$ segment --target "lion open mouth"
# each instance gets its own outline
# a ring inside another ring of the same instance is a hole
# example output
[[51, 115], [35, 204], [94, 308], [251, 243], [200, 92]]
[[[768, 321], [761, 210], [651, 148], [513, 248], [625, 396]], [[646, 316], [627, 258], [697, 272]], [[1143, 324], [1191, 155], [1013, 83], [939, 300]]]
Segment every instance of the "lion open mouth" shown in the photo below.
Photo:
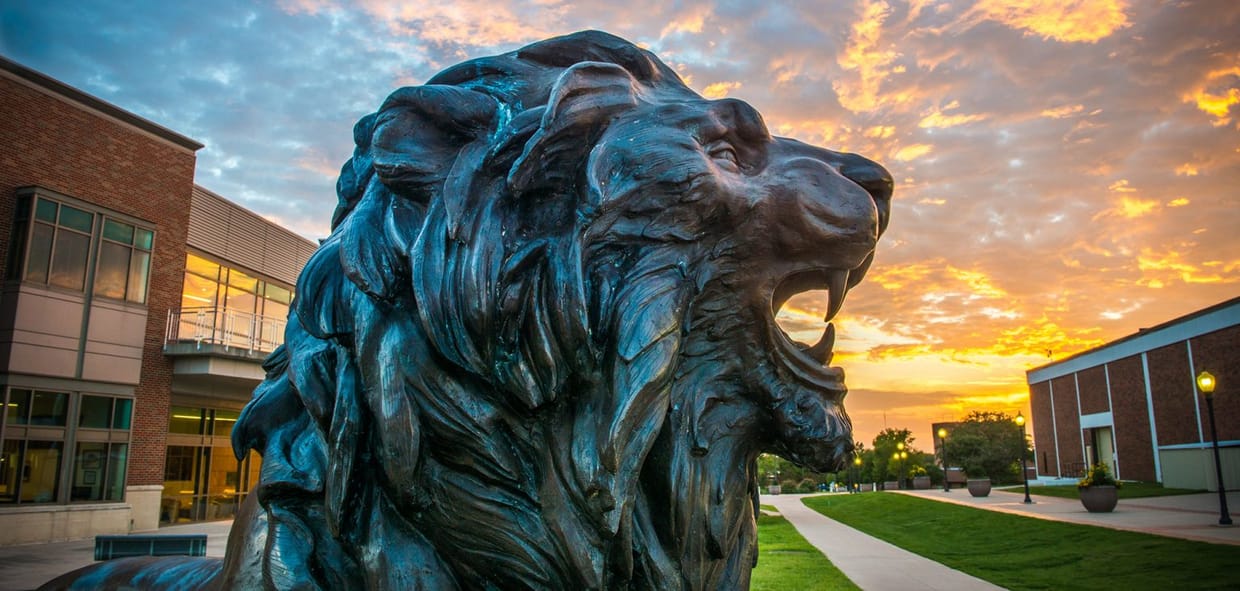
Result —
[[[840, 397], [846, 392], [842, 368], [829, 366], [834, 354], [835, 328], [831, 321], [840, 311], [849, 288], [861, 278], [850, 276], [850, 271], [841, 269], [818, 269], [794, 273], [781, 280], [772, 295], [770, 329], [776, 359], [802, 381]], [[824, 319], [825, 327], [818, 341], [812, 344], [803, 343], [792, 338], [779, 324], [775, 317], [789, 299], [798, 294], [826, 290], [827, 305]], [[862, 271], [853, 271], [859, 275]]]

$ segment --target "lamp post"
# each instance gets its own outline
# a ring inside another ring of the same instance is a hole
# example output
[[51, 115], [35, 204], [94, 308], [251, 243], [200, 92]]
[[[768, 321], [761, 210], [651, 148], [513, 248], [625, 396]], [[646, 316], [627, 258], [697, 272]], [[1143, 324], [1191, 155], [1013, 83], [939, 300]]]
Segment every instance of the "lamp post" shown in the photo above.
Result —
[[1206, 371], [1202, 371], [1197, 377], [1197, 386], [1204, 396], [1207, 404], [1211, 430], [1213, 451], [1215, 461], [1217, 484], [1219, 496], [1220, 512], [1219, 525], [1229, 526], [1233, 524], [1229, 514], [1221, 467], [1213, 403], [1213, 393], [1216, 385], [1216, 381], [1213, 375]]
[[941, 453], [943, 468], [943, 476], [944, 492], [950, 492], [950, 483], [948, 477], [948, 465], [946, 451], [946, 442], [947, 430], [944, 428], [939, 428], [937, 433], [941, 440]]
[[854, 479], [856, 490], [850, 489], [850, 493], [853, 492], [860, 492], [859, 474], [862, 464], [862, 460], [860, 456], [855, 456], [853, 462], [856, 472], [856, 476]]
[[1030, 497], [1029, 485], [1027, 476], [1026, 439], [1025, 419], [1019, 411], [1015, 419], [1016, 424], [1020, 427], [1021, 431], [1020, 450], [1021, 448], [1021, 473], [1024, 486], [1025, 497], [1023, 502], [1026, 504], [1032, 504], [1033, 502]]
[[902, 441], [897, 443], [896, 447], [897, 451], [892, 458], [900, 462], [897, 476], [898, 488], [902, 489], [905, 488], [904, 475], [905, 469], [904, 460], [907, 456], [905, 449], [905, 445]]
[[907, 476], [907, 468], [906, 461], [909, 454], [905, 451], [899, 452], [901, 460], [900, 467], [901, 483], [905, 489], [910, 489], [911, 482], [908, 481]]

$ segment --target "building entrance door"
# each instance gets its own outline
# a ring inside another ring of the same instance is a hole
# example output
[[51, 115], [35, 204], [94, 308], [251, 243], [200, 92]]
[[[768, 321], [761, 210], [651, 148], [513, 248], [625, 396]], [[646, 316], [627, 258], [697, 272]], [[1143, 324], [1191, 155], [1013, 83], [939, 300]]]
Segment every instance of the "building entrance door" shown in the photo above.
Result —
[[1118, 480], [1119, 475], [1115, 452], [1112, 429], [1109, 427], [1102, 427], [1093, 429], [1094, 448], [1097, 454], [1095, 461], [1106, 465], [1111, 474]]

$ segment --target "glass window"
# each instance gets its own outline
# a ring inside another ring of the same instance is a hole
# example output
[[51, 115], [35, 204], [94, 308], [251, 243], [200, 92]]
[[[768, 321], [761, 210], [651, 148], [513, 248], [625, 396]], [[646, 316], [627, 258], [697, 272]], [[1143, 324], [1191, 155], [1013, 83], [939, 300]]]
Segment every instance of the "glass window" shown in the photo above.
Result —
[[[5, 405], [8, 423], [50, 427], [67, 427], [61, 436], [47, 429], [38, 432], [43, 439], [5, 439], [0, 459], [0, 503], [47, 503], [73, 501], [123, 501], [128, 445], [126, 434], [131, 419], [132, 399], [98, 395], [10, 388]], [[70, 448], [65, 442], [74, 440], [74, 430], [110, 429], [122, 430], [108, 435], [112, 442], [80, 441]], [[69, 407], [75, 407], [77, 415], [74, 420], [67, 416]], [[64, 492], [58, 487], [63, 483], [70, 484]], [[10, 434], [24, 430], [10, 429]]]
[[124, 443], [114, 443], [110, 445], [107, 468], [107, 475], [104, 492], [104, 500], [115, 501], [124, 501], [124, 486], [126, 473], [128, 444]]
[[137, 303], [144, 303], [146, 298], [151, 256], [149, 252], [145, 252], [141, 250], [133, 250], [129, 270], [127, 300]]
[[96, 396], [84, 395], [82, 398], [78, 424], [80, 427], [106, 429], [111, 424], [112, 398]]
[[31, 391], [22, 389], [11, 389], [6, 408], [6, 424], [23, 425], [28, 424], [30, 405]]
[[19, 481], [18, 477], [21, 461], [21, 440], [4, 440], [3, 445], [0, 449], [0, 503], [15, 503], [17, 499]]
[[292, 299], [292, 291], [273, 284], [267, 283], [265, 291], [265, 295], [267, 299], [284, 304], [290, 304]]
[[77, 446], [74, 462], [74, 470], [73, 482], [70, 497], [71, 501], [98, 500], [103, 499], [104, 475], [108, 451], [106, 443], [88, 442], [81, 442]]
[[171, 445], [167, 448], [160, 514], [160, 521], [164, 523], [176, 523], [198, 519], [197, 511], [202, 455], [200, 447]]
[[133, 401], [127, 398], [118, 398], [115, 402], [115, 411], [113, 415], [112, 429], [126, 430], [130, 429], [131, 420], [131, 416]]
[[36, 207], [36, 219], [55, 224], [57, 218], [58, 203], [39, 198]]
[[134, 246], [139, 228], [105, 217], [103, 227], [103, 240], [100, 246], [99, 259], [96, 267], [95, 294], [101, 296], [127, 300], [137, 303], [145, 303], [150, 262], [149, 244], [152, 240], [150, 231], [142, 230], [142, 242], [147, 246]]
[[136, 232], [134, 245], [141, 249], [149, 251], [153, 249], [153, 232], [149, 230], [137, 227]]
[[38, 391], [34, 391], [31, 406], [30, 425], [43, 426], [65, 426], [66, 422], [68, 403], [68, 393]]
[[193, 274], [208, 278], [214, 281], [218, 280], [220, 271], [220, 265], [208, 260], [192, 254], [187, 254], [186, 265], [186, 271]]
[[30, 225], [29, 221], [30, 213], [30, 197], [19, 197], [17, 203], [12, 237], [8, 253], [6, 279], [18, 279], [22, 277], [22, 263], [25, 259], [27, 230]]
[[228, 275], [228, 284], [233, 287], [239, 288], [247, 291], [251, 293], [257, 293], [258, 285], [258, 280], [255, 278], [235, 269], [230, 269]]
[[240, 415], [239, 411], [223, 410], [214, 410], [213, 435], [219, 437], [226, 437], [230, 436], [233, 428]]
[[25, 279], [29, 281], [47, 284], [48, 276], [48, 267], [50, 262], [54, 228], [45, 224], [35, 223], [30, 244], [30, 253], [27, 259]]
[[119, 501], [123, 500], [128, 443], [113, 443], [83, 442], [78, 444], [74, 462], [73, 484], [70, 496], [70, 501]]
[[173, 433], [197, 435], [204, 434], [204, 425], [205, 421], [204, 410], [200, 408], [180, 407], [174, 405], [171, 409], [171, 414], [169, 426], [169, 432]]
[[127, 283], [130, 271], [130, 247], [104, 241], [100, 248], [94, 286], [94, 294], [107, 297], [121, 299], [125, 297]]
[[88, 234], [92, 232], [93, 220], [93, 214], [87, 212], [76, 208], [65, 205], [61, 205], [60, 210], [60, 225], [72, 229]]
[[128, 245], [132, 245], [134, 241], [134, 232], [135, 228], [131, 225], [122, 223], [111, 219], [105, 219], [103, 231], [104, 238]]
[[26, 450], [21, 468], [20, 503], [51, 503], [57, 498], [63, 442], [57, 441], [26, 441]]
[[[95, 283], [92, 287], [93, 293], [100, 296], [126, 300], [140, 304], [146, 301], [154, 235], [153, 231], [72, 206], [41, 197], [35, 199], [34, 218], [29, 220], [30, 209], [27, 199], [19, 201], [13, 239], [15, 258], [11, 258], [9, 276], [78, 291], [86, 289], [85, 282], [94, 251]], [[29, 226], [30, 238], [25, 238]]]
[[90, 243], [90, 235], [60, 229], [57, 233], [48, 280], [48, 284], [75, 290], [82, 290], [84, 286], [85, 274]]

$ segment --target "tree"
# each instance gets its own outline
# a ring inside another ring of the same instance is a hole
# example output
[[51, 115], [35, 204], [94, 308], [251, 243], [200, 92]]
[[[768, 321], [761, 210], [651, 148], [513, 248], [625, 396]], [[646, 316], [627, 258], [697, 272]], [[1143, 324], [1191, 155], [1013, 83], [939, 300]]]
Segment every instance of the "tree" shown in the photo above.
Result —
[[1025, 444], [1021, 439], [1021, 431], [1015, 423], [1012, 415], [995, 411], [972, 411], [952, 432], [949, 440], [951, 462], [961, 465], [971, 478], [988, 477], [997, 482], [1010, 482], [1018, 479], [1020, 453]]

